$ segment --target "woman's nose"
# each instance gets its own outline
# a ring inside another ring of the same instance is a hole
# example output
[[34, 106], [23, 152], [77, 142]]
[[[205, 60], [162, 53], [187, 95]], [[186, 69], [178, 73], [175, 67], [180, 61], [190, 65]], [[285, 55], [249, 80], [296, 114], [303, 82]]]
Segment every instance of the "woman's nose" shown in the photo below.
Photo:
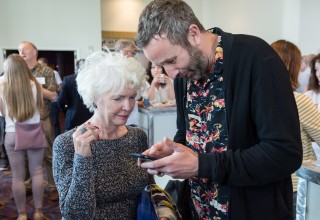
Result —
[[129, 111], [129, 110], [133, 109], [135, 102], [134, 98], [133, 100], [129, 99], [128, 99], [124, 101], [123, 106], [123, 110]]

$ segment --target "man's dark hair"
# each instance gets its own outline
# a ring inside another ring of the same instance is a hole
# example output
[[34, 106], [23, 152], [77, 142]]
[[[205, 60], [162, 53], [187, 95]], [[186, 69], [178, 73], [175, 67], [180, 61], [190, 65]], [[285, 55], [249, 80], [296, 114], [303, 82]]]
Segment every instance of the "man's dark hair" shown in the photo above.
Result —
[[206, 31], [202, 25], [197, 18], [194, 13], [190, 6], [181, 0], [154, 0], [148, 4], [141, 14], [139, 20], [137, 34], [135, 39], [135, 43], [137, 47], [142, 48], [147, 45], [150, 41], [155, 35], [159, 35], [166, 34], [169, 41], [173, 44], [180, 45], [185, 48], [188, 48], [190, 44], [188, 40], [188, 33], [190, 25], [194, 24], [197, 25], [200, 31]]

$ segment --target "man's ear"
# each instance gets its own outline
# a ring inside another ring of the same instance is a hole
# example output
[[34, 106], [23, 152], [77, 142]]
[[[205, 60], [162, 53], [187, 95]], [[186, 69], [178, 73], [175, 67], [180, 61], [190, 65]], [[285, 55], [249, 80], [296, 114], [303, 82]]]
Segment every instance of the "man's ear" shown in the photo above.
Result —
[[188, 39], [190, 43], [192, 46], [196, 46], [196, 48], [199, 44], [200, 46], [200, 33], [201, 33], [197, 25], [193, 24], [192, 23], [189, 27], [188, 35]]

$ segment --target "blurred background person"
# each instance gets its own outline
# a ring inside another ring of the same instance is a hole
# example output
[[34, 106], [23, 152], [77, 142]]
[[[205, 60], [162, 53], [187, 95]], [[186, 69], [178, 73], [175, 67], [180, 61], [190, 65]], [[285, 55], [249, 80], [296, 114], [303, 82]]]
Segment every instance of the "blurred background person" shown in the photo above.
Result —
[[65, 131], [71, 130], [73, 128], [82, 124], [94, 115], [89, 110], [84, 104], [82, 99], [79, 94], [77, 88], [76, 80], [77, 74], [79, 70], [84, 63], [85, 59], [81, 59], [76, 62], [76, 67], [75, 74], [69, 75], [64, 77], [61, 90], [58, 97], [57, 101], [59, 108], [66, 112], [65, 123]]
[[[137, 160], [130, 157], [130, 153], [143, 151], [148, 148], [146, 135], [143, 130], [125, 125], [135, 105], [135, 98], [141, 89], [146, 77], [144, 68], [139, 62], [132, 58], [127, 58], [120, 54], [95, 53], [87, 58], [84, 68], [78, 74], [76, 79], [79, 93], [84, 101], [85, 105], [93, 112], [93, 116], [85, 123], [57, 137], [54, 143], [54, 176], [58, 189], [60, 201], [59, 202], [62, 215], [64, 219], [137, 219], [137, 204], [138, 198], [145, 186], [154, 181], [144, 170], [136, 166]], [[169, 217], [167, 213], [160, 217]]]
[[[136, 55], [136, 51], [137, 49], [132, 40], [124, 39], [121, 39], [117, 40], [114, 47], [114, 51], [120, 53], [126, 57], [133, 57]], [[138, 103], [136, 102], [134, 106], [134, 108], [126, 124], [127, 125], [129, 125], [133, 127], [137, 127], [138, 125]], [[138, 100], [141, 97], [137, 97]]]
[[26, 191], [24, 181], [26, 176], [25, 159], [26, 155], [28, 158], [28, 167], [32, 180], [32, 188], [35, 210], [33, 218], [39, 220], [43, 218], [42, 212], [44, 185], [42, 166], [44, 153], [44, 148], [21, 151], [14, 151], [15, 145], [15, 122], [23, 122], [28, 124], [40, 122], [40, 113], [43, 103], [41, 86], [32, 74], [24, 60], [17, 54], [11, 54], [6, 60], [4, 66], [4, 77], [1, 78], [1, 93], [2, 97], [0, 106], [1, 112], [5, 117], [6, 125], [5, 146], [9, 158], [12, 174], [12, 191], [19, 215], [18, 220], [27, 220], [26, 205]]
[[107, 52], [108, 52], [109, 48], [107, 47], [107, 43], [104, 39], [102, 42], [102, 48], [101, 46], [102, 51]]
[[[5, 118], [0, 114], [0, 136], [1, 140], [0, 155], [0, 171], [8, 170], [9, 168], [9, 162], [7, 154], [5, 148], [4, 144], [5, 132]], [[0, 74], [0, 80], [4, 73], [5, 72], [3, 72], [1, 73]]]
[[1, 145], [0, 150], [0, 171], [8, 170], [9, 168], [9, 162], [8, 157], [6, 152], [4, 143], [5, 133], [5, 119], [1, 114], [0, 116], [0, 141]]
[[311, 72], [308, 87], [306, 92], [304, 93], [312, 99], [315, 104], [317, 104], [319, 110], [320, 112], [320, 54], [318, 54], [311, 60], [310, 64]]
[[117, 52], [118, 52], [127, 57], [134, 57], [136, 55], [136, 51], [137, 49], [132, 40], [124, 39], [120, 39], [118, 40], [117, 40], [114, 47], [114, 51]]
[[[33, 75], [42, 86], [43, 102], [43, 108], [41, 111], [41, 120], [43, 124], [45, 134], [47, 140], [48, 146], [45, 150], [44, 158], [47, 174], [48, 180], [49, 196], [49, 200], [54, 201], [58, 201], [58, 196], [53, 178], [52, 171], [52, 146], [54, 137], [53, 136], [53, 131], [50, 118], [51, 112], [51, 102], [57, 100], [57, 87], [54, 73], [52, 68], [39, 64], [37, 60], [38, 51], [35, 45], [30, 42], [24, 41], [19, 44], [18, 48], [19, 54], [26, 62]], [[27, 174], [28, 181], [26, 181], [27, 193], [31, 193], [31, 184]]]
[[[61, 132], [60, 124], [59, 119], [59, 113], [60, 111], [56, 100], [51, 102], [51, 118], [54, 130], [54, 137], [57, 137]], [[62, 86], [62, 81], [60, 75], [57, 71], [53, 69], [55, 75], [55, 79], [57, 87], [57, 93], [59, 94], [60, 91]], [[48, 66], [49, 64], [48, 60], [46, 58], [42, 57], [38, 59], [38, 62], [43, 65]]]
[[165, 70], [162, 66], [149, 62], [148, 65], [146, 72], [147, 70], [147, 75], [149, 76], [148, 81], [150, 83], [150, 87], [148, 88], [147, 93], [150, 103], [152, 104], [163, 103], [161, 104], [171, 103], [171, 104], [175, 103], [175, 98], [173, 82], [168, 76], [165, 71]]
[[[288, 41], [284, 40], [279, 40], [272, 43], [271, 45], [278, 54], [284, 63], [288, 71], [290, 76], [290, 80], [298, 109], [300, 125], [300, 130], [303, 149], [303, 162], [317, 161], [317, 158], [312, 146], [312, 142], [320, 143], [320, 112], [318, 111], [316, 106], [309, 97], [302, 93], [299, 93], [295, 91], [299, 85], [298, 80], [298, 76], [300, 71], [301, 59], [301, 53], [298, 47], [292, 43]], [[294, 193], [293, 195], [294, 215], [295, 218], [296, 205], [296, 201], [298, 185], [298, 177], [294, 174], [292, 176], [293, 189]], [[303, 180], [301, 177], [299, 181]]]
[[315, 55], [313, 54], [310, 54], [302, 56], [301, 62], [301, 66], [300, 71], [298, 78], [299, 86], [296, 90], [296, 91], [301, 93], [306, 92], [309, 81], [311, 69], [310, 68], [310, 63], [313, 58]]

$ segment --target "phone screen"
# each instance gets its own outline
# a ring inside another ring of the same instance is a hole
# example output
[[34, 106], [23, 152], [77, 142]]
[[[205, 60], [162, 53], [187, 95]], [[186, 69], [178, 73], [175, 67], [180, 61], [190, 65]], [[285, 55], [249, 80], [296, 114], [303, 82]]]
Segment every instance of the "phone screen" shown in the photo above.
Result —
[[152, 157], [145, 155], [144, 155], [140, 153], [131, 153], [130, 155], [132, 156], [130, 157], [139, 158], [142, 160], [148, 161], [152, 161], [157, 159], [159, 158]]

